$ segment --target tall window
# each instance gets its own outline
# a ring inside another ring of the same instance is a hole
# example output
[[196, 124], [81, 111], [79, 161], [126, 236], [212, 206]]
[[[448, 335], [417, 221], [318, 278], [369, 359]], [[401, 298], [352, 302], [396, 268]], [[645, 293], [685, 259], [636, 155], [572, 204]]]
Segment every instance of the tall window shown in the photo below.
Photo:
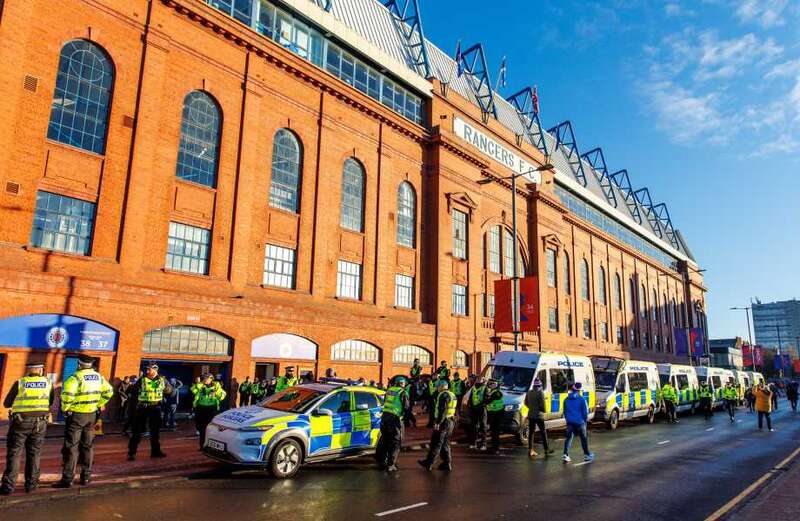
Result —
[[487, 262], [489, 271], [495, 273], [499, 273], [501, 268], [500, 253], [500, 232], [501, 228], [498, 226], [492, 226], [488, 231], [486, 240], [487, 242]]
[[345, 161], [343, 172], [340, 223], [343, 228], [358, 232], [363, 232], [364, 208], [364, 193], [365, 175], [362, 166], [355, 160], [351, 158]]
[[608, 323], [603, 321], [599, 323], [599, 331], [600, 337], [603, 341], [608, 342], [609, 340], [609, 334]]
[[503, 255], [503, 271], [505, 276], [510, 277], [514, 277], [514, 247], [515, 247], [513, 234], [508, 230], [504, 228]]
[[589, 278], [589, 270], [588, 263], [586, 259], [582, 259], [581, 264], [581, 297], [586, 301], [590, 301]]
[[592, 326], [591, 319], [589, 318], [584, 318], [583, 321], [583, 337], [586, 339], [591, 339], [592, 337]]
[[659, 304], [657, 292], [654, 288], [652, 291], [651, 313], [651, 317], [654, 322], [658, 322], [659, 318]]
[[216, 184], [218, 151], [220, 135], [220, 125], [221, 117], [219, 108], [215, 101], [206, 93], [196, 90], [189, 93], [184, 99], [179, 149], [176, 171], [177, 177], [189, 181], [214, 188]]
[[279, 129], [274, 136], [272, 158], [270, 193], [270, 205], [274, 207], [297, 213], [299, 209], [301, 154], [300, 144], [293, 133], [285, 129]]
[[669, 324], [669, 309], [668, 311], [669, 305], [666, 293], [663, 293], [662, 296], [662, 315], [661, 317], [664, 324]]
[[547, 280], [548, 287], [555, 288], [557, 285], [556, 274], [557, 270], [556, 251], [550, 248], [546, 248], [546, 258]]
[[274, 245], [266, 244], [265, 261], [263, 279], [263, 284], [269, 286], [291, 289], [295, 288], [295, 250]]
[[467, 302], [467, 287], [463, 285], [453, 284], [452, 287], [452, 315], [466, 316], [468, 311]]
[[415, 193], [411, 184], [407, 182], [402, 182], [398, 189], [397, 232], [397, 243], [411, 248], [415, 247], [416, 215], [416, 198]]
[[169, 229], [166, 259], [166, 268], [173, 270], [203, 275], [208, 274], [208, 268], [210, 249], [210, 230], [175, 222], [169, 222]]
[[599, 276], [598, 284], [598, 299], [600, 304], [605, 305], [607, 304], [606, 279], [606, 272], [604, 267], [600, 265], [598, 272], [598, 278]]
[[569, 256], [566, 252], [564, 256], [563, 267], [563, 273], [562, 282], [564, 289], [566, 295], [571, 294], [570, 265], [570, 260]]
[[83, 255], [88, 255], [90, 251], [95, 213], [95, 204], [78, 199], [47, 192], [37, 191], [36, 208], [31, 233], [31, 245], [35, 247]]
[[629, 300], [630, 312], [633, 317], [636, 313], [636, 285], [633, 277], [629, 277]]
[[616, 340], [617, 344], [622, 345], [624, 344], [624, 340], [625, 340], [623, 327], [621, 325], [617, 325], [616, 328]]
[[99, 154], [104, 153], [107, 131], [109, 110], [114, 80], [113, 66], [107, 55], [95, 44], [85, 40], [72, 40], [64, 45], [61, 50], [47, 135], [49, 139]]
[[337, 267], [337, 297], [359, 300], [361, 299], [361, 266], [360, 264], [339, 260]]
[[494, 294], [485, 294], [484, 307], [484, 317], [494, 318], [495, 314], [495, 298]]
[[467, 231], [468, 227], [467, 222], [467, 214], [458, 210], [452, 209], [452, 237], [453, 245], [452, 249], [454, 258], [467, 259], [467, 249], [468, 245], [467, 238]]
[[466, 352], [462, 350], [456, 350], [454, 353], [453, 368], [464, 368], [468, 366], [468, 356]]
[[346, 340], [334, 344], [331, 348], [331, 360], [369, 362], [379, 362], [380, 358], [380, 351], [378, 347], [370, 343], [359, 340]]
[[558, 309], [554, 307], [548, 307], [548, 327], [549, 331], [553, 332], [557, 332], [559, 330], [558, 315]]
[[622, 296], [621, 279], [619, 274], [615, 273], [613, 287], [615, 304], [615, 308], [622, 311]]
[[565, 313], [565, 324], [566, 334], [570, 336], [574, 335], [573, 334], [572, 316], [570, 312]]
[[432, 365], [432, 356], [431, 352], [419, 346], [413, 345], [403, 345], [394, 349], [392, 356], [392, 360], [394, 364], [412, 365], [414, 360], [417, 358], [422, 366], [428, 366]]
[[644, 284], [642, 284], [639, 289], [639, 298], [640, 314], [641, 318], [646, 319], [647, 317], [647, 311], [646, 290]]
[[411, 309], [414, 307], [414, 277], [400, 274], [396, 274], [395, 281], [395, 306], [397, 307]]
[[671, 324], [673, 327], [677, 327], [678, 325], [676, 321], [678, 316], [677, 305], [676, 301], [673, 297], [672, 301], [671, 314]]

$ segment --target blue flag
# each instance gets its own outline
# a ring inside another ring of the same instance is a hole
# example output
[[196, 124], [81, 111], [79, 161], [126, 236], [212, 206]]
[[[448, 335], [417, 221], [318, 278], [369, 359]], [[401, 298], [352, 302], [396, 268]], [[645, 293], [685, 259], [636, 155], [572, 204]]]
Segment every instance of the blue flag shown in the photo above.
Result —
[[457, 44], [456, 54], [455, 55], [455, 59], [457, 66], [457, 76], [460, 77], [464, 74], [463, 60], [463, 56], [461, 50], [461, 41], [459, 40]]

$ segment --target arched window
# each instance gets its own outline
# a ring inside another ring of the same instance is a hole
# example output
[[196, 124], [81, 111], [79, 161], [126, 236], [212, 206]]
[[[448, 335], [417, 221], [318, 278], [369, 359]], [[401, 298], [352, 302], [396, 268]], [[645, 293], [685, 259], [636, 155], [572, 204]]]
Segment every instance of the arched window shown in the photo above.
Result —
[[630, 312], [633, 317], [636, 313], [636, 287], [635, 282], [633, 277], [629, 277], [629, 302]]
[[411, 248], [415, 248], [416, 214], [416, 196], [412, 185], [408, 182], [402, 182], [399, 186], [398, 190], [397, 213], [397, 243]]
[[365, 176], [363, 168], [356, 160], [350, 158], [345, 161], [342, 179], [341, 211], [340, 216], [340, 224], [343, 228], [359, 232], [363, 232], [364, 210], [364, 192]]
[[646, 289], [643, 283], [640, 287], [639, 296], [639, 302], [641, 318], [646, 319], [647, 315]]
[[[514, 277], [514, 246], [515, 248], [513, 233], [509, 230], [504, 228], [503, 255], [503, 272], [506, 277]], [[519, 260], [520, 256], [517, 257]]]
[[104, 154], [110, 104], [114, 81], [113, 65], [106, 53], [94, 43], [84, 40], [73, 40], [66, 43], [61, 50], [47, 134], [48, 139], [56, 141], [98, 154]]
[[664, 324], [668, 324], [669, 322], [669, 313], [668, 309], [669, 305], [666, 293], [662, 294], [662, 300], [661, 302], [663, 307], [661, 313], [662, 311], [662, 317], [661, 317]]
[[424, 366], [428, 366], [432, 364], [432, 356], [431, 352], [419, 346], [413, 345], [403, 345], [394, 349], [392, 358], [394, 364], [400, 364], [411, 365], [415, 359], [419, 360], [420, 365]]
[[604, 267], [600, 265], [598, 272], [598, 278], [599, 276], [598, 285], [598, 299], [600, 304], [605, 305], [607, 304], [606, 278], [606, 272]]
[[456, 350], [454, 353], [453, 368], [466, 368], [468, 365], [468, 356], [466, 352], [462, 350]]
[[652, 290], [651, 314], [651, 318], [654, 322], [658, 322], [659, 318], [659, 303], [656, 289]]
[[615, 273], [614, 280], [614, 293], [615, 305], [616, 309], [621, 310], [623, 306], [622, 301], [623, 297], [622, 296], [621, 279], [619, 273]]
[[672, 300], [671, 319], [671, 324], [673, 327], [677, 327], [678, 325], [676, 321], [678, 316], [676, 299], [675, 301], [674, 297]]
[[496, 273], [500, 273], [501, 268], [500, 251], [500, 226], [492, 226], [488, 231], [486, 237], [486, 241], [487, 257], [486, 255], [487, 269], [491, 272]]
[[299, 200], [301, 176], [301, 147], [295, 135], [286, 129], [279, 129], [274, 136], [273, 145], [271, 173], [270, 196], [269, 202], [271, 206], [295, 213], [299, 212]]
[[376, 346], [370, 343], [360, 340], [355, 340], [351, 339], [338, 342], [331, 347], [331, 360], [344, 361], [371, 362], [380, 362], [380, 349]]
[[562, 286], [563, 284], [565, 294], [570, 295], [571, 293], [571, 287], [570, 270], [571, 272], [570, 263], [570, 259], [569, 255], [565, 252], [564, 256]]
[[142, 352], [153, 353], [169, 353], [226, 356], [230, 355], [230, 350], [232, 342], [230, 338], [214, 331], [194, 326], [180, 325], [176, 326], [170, 326], [149, 331], [143, 337]]
[[221, 114], [217, 103], [205, 92], [196, 90], [189, 93], [184, 99], [179, 149], [176, 172], [178, 178], [211, 187], [216, 187], [218, 149], [219, 147]]
[[582, 259], [581, 264], [581, 296], [584, 300], [589, 301], [590, 297], [589, 282], [589, 268], [588, 263], [586, 259]]

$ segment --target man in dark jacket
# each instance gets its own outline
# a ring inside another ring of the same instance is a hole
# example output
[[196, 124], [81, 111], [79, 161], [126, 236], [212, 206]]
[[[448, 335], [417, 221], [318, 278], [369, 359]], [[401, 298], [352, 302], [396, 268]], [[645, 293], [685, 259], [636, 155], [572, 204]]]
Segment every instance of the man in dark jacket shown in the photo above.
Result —
[[799, 386], [798, 382], [794, 381], [788, 384], [786, 394], [791, 406], [793, 412], [797, 412], [798, 396], [799, 392]]
[[588, 413], [589, 415], [588, 405], [582, 394], [582, 383], [576, 382], [573, 386], [571, 391], [565, 400], [564, 405], [564, 418], [566, 422], [567, 431], [564, 447], [563, 462], [568, 464], [571, 460], [569, 453], [570, 446], [573, 440], [576, 435], [580, 437], [585, 461], [589, 462], [593, 461], [594, 456], [589, 450], [588, 444], [587, 429]]
[[525, 404], [528, 409], [528, 414], [529, 436], [528, 442], [529, 448], [529, 458], [534, 459], [538, 454], [534, 449], [534, 440], [536, 427], [541, 433], [543, 448], [546, 456], [553, 453], [553, 450], [549, 448], [548, 443], [547, 433], [544, 420], [542, 415], [545, 411], [545, 401], [541, 379], [535, 378], [533, 384], [533, 388], [526, 393]]

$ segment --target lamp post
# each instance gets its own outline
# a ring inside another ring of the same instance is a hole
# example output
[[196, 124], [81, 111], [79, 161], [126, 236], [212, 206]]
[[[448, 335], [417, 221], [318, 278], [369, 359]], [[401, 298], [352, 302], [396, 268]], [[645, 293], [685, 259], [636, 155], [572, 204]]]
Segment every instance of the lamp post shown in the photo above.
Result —
[[783, 370], [782, 349], [782, 345], [780, 333], [780, 324], [775, 324], [777, 332], [778, 344], [777, 355], [780, 361], [779, 378], [783, 378], [783, 374], [784, 374]]
[[751, 322], [750, 317], [751, 307], [747, 306], [748, 307], [731, 307], [730, 310], [743, 310], [746, 312], [747, 326], [747, 330], [748, 336], [751, 352], [751, 356], [753, 368], [754, 372], [756, 368], [754, 348], [751, 331]]
[[[538, 172], [546, 171], [555, 169], [552, 164], [548, 163], [536, 168], [532, 168], [527, 171], [500, 178], [489, 177], [476, 181], [480, 185], [486, 185], [496, 180], [511, 180], [512, 204], [512, 221], [513, 249], [512, 303], [513, 336], [514, 340], [514, 351], [519, 351], [519, 335], [520, 331], [519, 314], [518, 258], [517, 237], [516, 184], [516, 178]], [[539, 343], [541, 348], [541, 339]]]

